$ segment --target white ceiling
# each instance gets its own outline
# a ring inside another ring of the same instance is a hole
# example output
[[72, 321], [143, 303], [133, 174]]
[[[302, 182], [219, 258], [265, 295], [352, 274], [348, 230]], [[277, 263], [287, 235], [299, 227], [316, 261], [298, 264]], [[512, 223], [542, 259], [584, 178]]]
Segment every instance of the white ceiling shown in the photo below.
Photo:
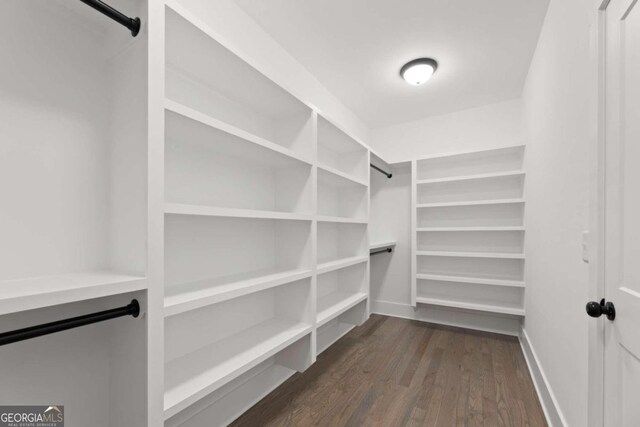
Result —
[[[515, 98], [520, 95], [549, 0], [236, 0], [241, 8], [372, 129]], [[439, 68], [430, 82], [418, 87], [408, 85], [399, 76], [399, 69], [405, 62], [419, 57], [431, 57], [439, 61]]]

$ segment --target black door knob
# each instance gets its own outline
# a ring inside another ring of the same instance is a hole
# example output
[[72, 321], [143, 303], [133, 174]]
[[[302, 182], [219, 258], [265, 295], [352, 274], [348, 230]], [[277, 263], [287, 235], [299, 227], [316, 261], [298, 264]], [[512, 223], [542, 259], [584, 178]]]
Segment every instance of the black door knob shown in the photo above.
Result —
[[591, 317], [598, 318], [604, 314], [610, 320], [614, 320], [616, 315], [615, 310], [615, 305], [611, 302], [607, 302], [603, 298], [600, 303], [593, 301], [586, 303], [586, 310], [587, 314]]

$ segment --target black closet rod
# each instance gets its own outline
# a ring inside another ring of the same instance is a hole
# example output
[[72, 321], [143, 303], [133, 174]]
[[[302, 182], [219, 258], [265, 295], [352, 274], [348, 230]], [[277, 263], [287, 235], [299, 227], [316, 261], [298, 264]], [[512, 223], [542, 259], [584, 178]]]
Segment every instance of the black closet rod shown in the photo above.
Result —
[[386, 248], [378, 250], [371, 252], [370, 251], [370, 255], [373, 255], [383, 253], [390, 253], [394, 250], [390, 247], [389, 247], [387, 248]]
[[0, 334], [0, 345], [4, 345], [66, 330], [104, 321], [111, 319], [130, 315], [135, 318], [139, 316], [140, 312], [140, 307], [138, 301], [134, 299], [126, 306], [71, 318], [25, 328]]
[[370, 162], [370, 166], [374, 169], [382, 173], [388, 177], [386, 178], [390, 178], [392, 177], [392, 173], [388, 173], [382, 169], [371, 163]]
[[130, 30], [133, 37], [137, 36], [141, 26], [141, 20], [137, 17], [131, 18], [123, 14], [117, 10], [99, 0], [79, 0], [88, 5], [124, 26]]

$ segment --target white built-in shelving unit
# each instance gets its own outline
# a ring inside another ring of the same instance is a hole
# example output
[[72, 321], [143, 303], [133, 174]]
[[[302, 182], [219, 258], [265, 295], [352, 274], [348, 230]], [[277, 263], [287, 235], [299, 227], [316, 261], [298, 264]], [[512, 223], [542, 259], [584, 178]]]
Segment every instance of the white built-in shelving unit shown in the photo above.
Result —
[[525, 175], [523, 168], [524, 145], [417, 160], [412, 162], [412, 227], [413, 231], [412, 268], [412, 304], [418, 304], [524, 317], [524, 241], [525, 227], [523, 222], [525, 201], [523, 192]]
[[368, 282], [369, 152], [367, 148], [232, 52], [203, 21], [176, 2], [166, 1], [165, 12], [166, 62], [164, 113], [164, 377], [164, 417], [167, 425], [190, 425], [190, 419], [205, 407], [214, 408], [212, 424], [224, 424], [294, 373], [307, 369], [321, 352], [368, 317]]

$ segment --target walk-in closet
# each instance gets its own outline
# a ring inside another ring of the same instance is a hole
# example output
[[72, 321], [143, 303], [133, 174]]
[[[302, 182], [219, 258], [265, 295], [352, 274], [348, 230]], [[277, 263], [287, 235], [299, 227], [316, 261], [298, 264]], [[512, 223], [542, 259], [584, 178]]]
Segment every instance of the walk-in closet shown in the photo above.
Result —
[[0, 418], [0, 426], [96, 427], [471, 426], [634, 427], [640, 416], [640, 342], [634, 328], [640, 316], [640, 274], [634, 261], [638, 253], [638, 141], [640, 12], [635, 0], [450, 1], [331, 0], [318, 2], [287, 0], [3, 0], [0, 4]]

